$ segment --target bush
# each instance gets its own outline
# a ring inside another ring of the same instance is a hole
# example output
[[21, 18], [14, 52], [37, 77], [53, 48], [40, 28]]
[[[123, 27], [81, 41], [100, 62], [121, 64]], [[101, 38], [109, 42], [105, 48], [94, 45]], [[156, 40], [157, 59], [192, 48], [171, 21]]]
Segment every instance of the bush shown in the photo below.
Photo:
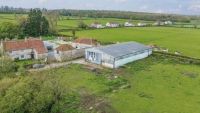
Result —
[[88, 27], [89, 26], [82, 21], [81, 20], [78, 24], [78, 27], [83, 29], [87, 29]]
[[17, 72], [18, 68], [19, 68], [15, 62], [14, 62], [10, 59], [6, 58], [2, 58], [1, 60], [0, 58], [0, 70], [1, 76], [3, 76], [9, 73], [16, 72]]

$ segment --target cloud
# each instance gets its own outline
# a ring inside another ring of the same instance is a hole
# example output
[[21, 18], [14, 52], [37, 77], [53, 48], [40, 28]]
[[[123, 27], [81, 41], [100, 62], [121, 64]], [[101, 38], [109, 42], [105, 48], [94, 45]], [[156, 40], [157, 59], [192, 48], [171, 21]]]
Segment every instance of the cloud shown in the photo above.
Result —
[[188, 9], [189, 10], [197, 12], [200, 12], [200, 4], [192, 4], [194, 5], [190, 5]]
[[123, 3], [129, 1], [127, 0], [107, 0], [109, 1], [117, 3]]
[[38, 2], [41, 4], [48, 2], [50, 0], [39, 0]]

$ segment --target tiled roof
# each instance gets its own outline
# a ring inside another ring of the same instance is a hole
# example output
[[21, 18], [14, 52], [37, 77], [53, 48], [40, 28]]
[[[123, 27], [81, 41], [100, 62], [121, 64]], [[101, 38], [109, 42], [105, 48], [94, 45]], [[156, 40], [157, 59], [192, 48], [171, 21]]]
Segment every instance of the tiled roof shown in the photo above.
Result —
[[75, 49], [70, 45], [66, 44], [62, 44], [64, 45], [60, 45], [60, 46], [56, 48], [56, 50], [61, 51], [67, 51]]
[[98, 45], [97, 40], [89, 38], [79, 38], [77, 39], [73, 42], [77, 43], [89, 45], [97, 45], [97, 43]]
[[36, 39], [17, 40], [18, 41], [11, 40], [13, 41], [7, 41], [3, 42], [5, 52], [6, 51], [14, 51], [21, 50], [30, 49], [34, 49], [36, 50], [38, 54], [42, 54], [47, 52], [47, 49], [46, 49], [42, 40], [38, 39], [34, 38]]

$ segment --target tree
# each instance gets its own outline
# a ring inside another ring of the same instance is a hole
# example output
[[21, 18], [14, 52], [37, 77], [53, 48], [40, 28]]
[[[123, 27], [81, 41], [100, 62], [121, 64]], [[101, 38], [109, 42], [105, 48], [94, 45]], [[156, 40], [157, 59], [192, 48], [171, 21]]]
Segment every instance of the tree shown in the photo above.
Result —
[[53, 11], [51, 11], [43, 10], [43, 14], [47, 19], [49, 23], [49, 32], [52, 34], [56, 34], [57, 32], [57, 24], [60, 17], [60, 16], [59, 12]]
[[45, 35], [49, 33], [49, 24], [48, 20], [44, 17], [42, 17], [41, 24], [41, 35]]
[[82, 21], [81, 21], [78, 23], [78, 27], [83, 29], [87, 29], [88, 25], [86, 24]]
[[31, 9], [27, 19], [27, 22], [25, 26], [24, 32], [27, 36], [31, 36], [36, 37], [42, 35], [46, 35], [50, 32], [48, 30], [49, 28], [49, 24], [45, 17], [41, 15], [43, 14], [42, 13], [40, 9]]
[[21, 31], [19, 25], [14, 23], [9, 22], [5, 22], [1, 24], [0, 27], [0, 39], [4, 39], [7, 38], [11, 39], [16, 38], [20, 38]]

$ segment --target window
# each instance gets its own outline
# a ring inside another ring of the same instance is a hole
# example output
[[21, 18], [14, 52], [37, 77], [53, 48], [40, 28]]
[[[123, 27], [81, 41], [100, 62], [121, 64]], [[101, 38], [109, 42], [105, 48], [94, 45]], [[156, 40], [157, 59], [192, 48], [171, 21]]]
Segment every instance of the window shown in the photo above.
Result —
[[21, 58], [24, 59], [24, 55], [21, 55]]
[[94, 52], [89, 52], [89, 56], [91, 60], [95, 60], [96, 58], [96, 53]]

